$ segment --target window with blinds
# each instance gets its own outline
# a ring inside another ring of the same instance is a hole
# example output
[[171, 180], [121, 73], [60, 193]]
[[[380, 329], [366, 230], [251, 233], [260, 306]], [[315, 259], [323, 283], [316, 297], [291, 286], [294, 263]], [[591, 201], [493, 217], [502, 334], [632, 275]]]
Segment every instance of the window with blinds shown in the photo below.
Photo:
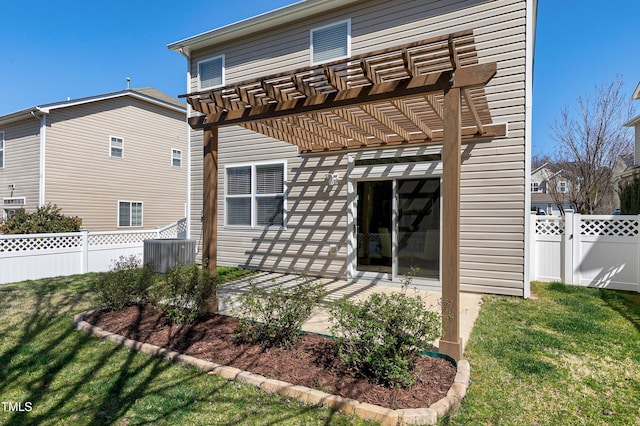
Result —
[[284, 226], [284, 214], [285, 172], [284, 163], [235, 166], [226, 168], [225, 215], [227, 225], [246, 226]]
[[311, 30], [311, 64], [317, 64], [348, 57], [350, 56], [350, 20], [347, 20], [317, 28]]
[[199, 88], [201, 90], [209, 88], [218, 87], [224, 85], [224, 54], [211, 59], [199, 62], [198, 64]]

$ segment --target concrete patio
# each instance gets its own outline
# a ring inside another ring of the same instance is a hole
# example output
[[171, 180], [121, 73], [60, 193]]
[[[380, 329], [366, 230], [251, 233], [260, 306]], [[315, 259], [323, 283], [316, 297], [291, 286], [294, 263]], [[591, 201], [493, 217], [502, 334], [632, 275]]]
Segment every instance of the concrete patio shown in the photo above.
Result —
[[[326, 300], [334, 300], [344, 297], [355, 299], [363, 299], [375, 292], [383, 292], [387, 293], [400, 291], [399, 287], [377, 284], [367, 280], [350, 281], [326, 278], [306, 277], [290, 274], [262, 272], [252, 276], [226, 284], [220, 294], [220, 312], [224, 314], [233, 314], [233, 297], [249, 289], [251, 282], [262, 288], [268, 288], [277, 283], [287, 286], [294, 286], [306, 280], [315, 283], [324, 283], [327, 290]], [[464, 293], [460, 293], [460, 335], [462, 339], [463, 351], [481, 307], [482, 295], [473, 293]], [[328, 312], [323, 307], [318, 307], [314, 311], [310, 319], [304, 323], [302, 329], [306, 331], [324, 334], [329, 334]], [[439, 313], [441, 309], [439, 302], [441, 298], [441, 292], [409, 289], [408, 294], [419, 294], [425, 299], [425, 304]], [[438, 347], [439, 340], [435, 340], [434, 346]]]

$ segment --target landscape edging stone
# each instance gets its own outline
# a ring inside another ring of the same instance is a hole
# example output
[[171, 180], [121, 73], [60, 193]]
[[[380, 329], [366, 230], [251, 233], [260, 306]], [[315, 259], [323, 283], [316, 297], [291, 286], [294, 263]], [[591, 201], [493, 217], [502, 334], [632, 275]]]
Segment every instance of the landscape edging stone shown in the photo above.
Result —
[[131, 349], [155, 356], [159, 356], [166, 360], [196, 367], [210, 374], [215, 374], [231, 380], [236, 380], [258, 387], [265, 392], [276, 393], [282, 396], [297, 399], [308, 405], [322, 406], [351, 415], [355, 415], [366, 420], [374, 420], [383, 426], [408, 425], [436, 425], [438, 419], [450, 414], [459, 408], [470, 381], [470, 363], [464, 359], [457, 362], [457, 371], [453, 384], [445, 397], [425, 408], [409, 409], [391, 409], [330, 394], [317, 390], [266, 377], [250, 372], [204, 360], [154, 345], [129, 339], [124, 336], [109, 332], [84, 321], [84, 317], [95, 311], [91, 310], [74, 315], [73, 324], [74, 328], [87, 334], [108, 340]]

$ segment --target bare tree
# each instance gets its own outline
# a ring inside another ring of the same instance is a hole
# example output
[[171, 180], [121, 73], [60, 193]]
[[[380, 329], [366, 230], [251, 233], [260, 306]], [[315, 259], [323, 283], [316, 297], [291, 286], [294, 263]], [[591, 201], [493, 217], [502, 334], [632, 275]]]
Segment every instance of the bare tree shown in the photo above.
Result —
[[534, 170], [543, 165], [547, 163], [553, 162], [549, 155], [545, 153], [546, 154], [540, 154], [532, 155], [531, 160], [532, 158], [531, 166], [532, 170]]
[[629, 97], [623, 95], [621, 78], [617, 77], [615, 81], [595, 87], [595, 92], [590, 96], [578, 98], [578, 109], [574, 112], [565, 107], [561, 112], [560, 118], [551, 125], [552, 136], [559, 143], [556, 162], [570, 167], [568, 184], [576, 190], [575, 205], [576, 211], [588, 214], [593, 214], [605, 208], [606, 200], [612, 194], [611, 175], [619, 156], [630, 152], [632, 144], [629, 129], [622, 125], [632, 116], [632, 107]]

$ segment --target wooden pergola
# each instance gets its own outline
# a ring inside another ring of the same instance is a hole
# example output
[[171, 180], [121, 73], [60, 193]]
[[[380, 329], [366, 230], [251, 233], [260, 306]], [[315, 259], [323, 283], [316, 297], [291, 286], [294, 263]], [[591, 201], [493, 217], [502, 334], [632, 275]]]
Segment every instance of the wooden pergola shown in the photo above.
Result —
[[464, 31], [445, 36], [354, 56], [338, 61], [309, 67], [213, 89], [183, 95], [194, 110], [202, 114], [188, 119], [191, 127], [204, 130], [203, 258], [207, 261], [211, 272], [215, 273], [217, 253], [217, 214], [218, 126], [237, 125], [298, 146], [301, 153], [342, 152], [357, 149], [368, 149], [422, 143], [442, 144], [443, 175], [442, 286], [443, 333], [439, 351], [460, 360], [462, 347], [459, 334], [460, 201], [461, 143], [506, 135], [506, 125], [492, 123], [484, 87], [497, 72], [497, 63], [478, 64], [473, 31]]

